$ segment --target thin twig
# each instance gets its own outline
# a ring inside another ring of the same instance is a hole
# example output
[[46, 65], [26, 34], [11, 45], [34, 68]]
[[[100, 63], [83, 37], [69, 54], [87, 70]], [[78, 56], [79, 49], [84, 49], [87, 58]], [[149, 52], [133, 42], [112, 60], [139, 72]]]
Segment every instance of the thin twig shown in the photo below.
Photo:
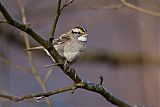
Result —
[[50, 38], [49, 40], [52, 44], [52, 42], [54, 38], [56, 27], [60, 16], [64, 8], [68, 6], [72, 3], [74, 3], [72, 2], [76, 0], [70, 0], [68, 3], [68, 0], [65, 0], [65, 3], [62, 7], [61, 9], [61, 0], [58, 0], [57, 8], [56, 13], [56, 14], [53, 25]]
[[47, 98], [46, 97], [48, 98], [49, 96], [61, 93], [69, 91], [75, 90], [76, 86], [75, 88], [75, 84], [74, 86], [67, 87], [55, 90], [44, 93], [33, 94], [29, 95], [24, 95], [19, 97], [15, 96], [8, 95], [4, 94], [0, 94], [0, 97], [6, 99], [16, 102], [17, 102], [29, 99], [36, 99], [38, 101], [43, 98]]
[[60, 12], [62, 12], [64, 8], [68, 6], [76, 0], [69, 0], [71, 1], [65, 0], [65, 3], [60, 10]]
[[160, 17], [160, 13], [152, 10], [139, 7], [134, 5], [130, 3], [125, 0], [120, 0], [121, 3], [126, 6], [139, 12], [143, 13], [154, 16]]
[[[31, 65], [31, 72], [36, 79], [39, 83], [42, 88], [43, 91], [46, 92], [47, 92], [47, 90], [46, 86], [44, 82], [41, 78], [36, 68], [36, 66], [33, 60], [31, 51], [27, 51], [29, 61]], [[20, 6], [20, 11], [22, 19], [22, 22], [25, 24], [27, 24], [26, 15], [25, 13], [24, 2], [23, 0], [18, 0], [19, 8]], [[30, 47], [30, 44], [29, 39], [27, 34], [21, 31], [21, 33], [24, 37], [26, 48], [27, 49], [31, 48]], [[50, 107], [52, 107], [53, 106], [49, 98], [48, 97], [46, 101], [48, 105]]]
[[60, 12], [61, 4], [61, 0], [58, 0], [57, 8], [56, 13], [56, 14], [53, 25], [50, 38], [50, 39], [51, 44], [54, 38], [56, 28], [59, 17], [61, 13]]
[[99, 78], [100, 78], [100, 85], [104, 84], [103, 83], [103, 76], [101, 74]]

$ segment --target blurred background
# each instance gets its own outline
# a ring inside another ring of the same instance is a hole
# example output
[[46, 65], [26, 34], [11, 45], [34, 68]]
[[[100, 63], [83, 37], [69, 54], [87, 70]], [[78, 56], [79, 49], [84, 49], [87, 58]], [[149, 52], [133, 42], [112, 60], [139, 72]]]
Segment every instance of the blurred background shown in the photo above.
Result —
[[[160, 17], [157, 17], [149, 15], [136, 11], [125, 6], [118, 8], [112, 8], [112, 6], [119, 5], [121, 1], [117, 0], [77, 0], [70, 5], [71, 6], [65, 8], [60, 17], [56, 31], [56, 37], [76, 26], [84, 26], [88, 31], [89, 36], [88, 43], [88, 50], [85, 58], [80, 62], [72, 65], [81, 77], [95, 83], [100, 83], [99, 75], [103, 75], [104, 78], [103, 85], [117, 97], [132, 104], [141, 105], [148, 107], [158, 107], [160, 104], [160, 53]], [[72, 85], [74, 83], [57, 67], [43, 68], [47, 64], [51, 64], [52, 62], [48, 56], [42, 51], [36, 51], [32, 52], [33, 58], [39, 78], [41, 78], [42, 83], [39, 82], [31, 70], [31, 65], [28, 60], [28, 56], [26, 51], [24, 51], [25, 47], [24, 39], [19, 30], [7, 24], [0, 24], [0, 93], [5, 93], [18, 96], [42, 92], [45, 90], [42, 84], [44, 82], [48, 91]], [[27, 22], [31, 25], [33, 29], [46, 39], [49, 37], [56, 12], [57, 0], [24, 0]], [[67, 92], [60, 94], [54, 95], [50, 97], [50, 102], [56, 107], [116, 107], [107, 101], [101, 96], [99, 94], [81, 89], [77, 89], [74, 94]], [[0, 98], [0, 107], [26, 107], [26, 105], [32, 107], [49, 107], [45, 99], [41, 99], [39, 103], [34, 100], [29, 100], [18, 102], [13, 102], [6, 100]], [[2, 3], [16, 20], [21, 21], [20, 8], [18, 4], [18, 0], [1, 0]], [[129, 2], [138, 6], [160, 12], [160, 0], [128, 0]], [[31, 46], [38, 46], [40, 45], [33, 40], [29, 35]], [[3, 19], [2, 15], [0, 13], [0, 18]]]

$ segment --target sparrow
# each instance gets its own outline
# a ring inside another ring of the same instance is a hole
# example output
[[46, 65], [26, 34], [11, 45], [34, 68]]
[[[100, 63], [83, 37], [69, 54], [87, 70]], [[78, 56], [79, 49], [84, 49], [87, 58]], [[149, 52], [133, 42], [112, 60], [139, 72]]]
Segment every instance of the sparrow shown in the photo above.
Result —
[[[81, 27], [76, 27], [63, 34], [58, 38], [57, 38], [53, 40], [53, 44], [54, 48], [55, 48], [62, 58], [66, 59], [68, 63], [73, 63], [81, 59], [84, 55], [86, 51], [87, 47], [87, 36], [88, 38], [87, 30], [85, 28]], [[46, 51], [44, 52], [46, 52], [48, 56], [50, 56], [53, 61], [55, 62], [53, 57], [50, 54], [43, 46], [38, 46], [40, 47], [36, 47], [25, 49], [28, 51], [36, 50], [38, 49], [42, 49]]]

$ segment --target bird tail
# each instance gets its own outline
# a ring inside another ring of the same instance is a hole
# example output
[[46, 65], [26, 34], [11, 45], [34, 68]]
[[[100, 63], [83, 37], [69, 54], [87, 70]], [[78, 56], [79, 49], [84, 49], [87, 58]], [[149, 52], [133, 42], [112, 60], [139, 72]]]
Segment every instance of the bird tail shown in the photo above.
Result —
[[40, 50], [45, 48], [42, 46], [37, 46], [39, 47], [34, 47], [25, 49], [23, 50], [29, 51]]

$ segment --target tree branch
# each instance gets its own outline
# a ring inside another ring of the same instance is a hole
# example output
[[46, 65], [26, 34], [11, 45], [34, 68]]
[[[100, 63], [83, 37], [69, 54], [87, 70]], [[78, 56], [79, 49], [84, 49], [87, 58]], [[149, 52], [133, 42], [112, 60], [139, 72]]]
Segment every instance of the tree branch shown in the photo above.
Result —
[[36, 99], [38, 101], [43, 98], [48, 97], [52, 95], [58, 94], [61, 93], [69, 91], [71, 91], [75, 90], [76, 87], [74, 86], [70, 86], [72, 87], [67, 87], [55, 90], [44, 93], [40, 93], [36, 94], [26, 95], [18, 97], [4, 94], [0, 94], [0, 97], [6, 99], [17, 102], [29, 99]]
[[81, 86], [81, 88], [85, 88], [84, 89], [98, 93], [103, 96], [106, 100], [115, 105], [119, 107], [137, 107], [139, 106], [133, 105], [132, 105], [114, 96], [113, 96], [111, 92], [110, 92], [105, 88], [101, 85], [93, 83], [91, 83], [87, 81], [85, 83], [84, 81], [84, 86]]
[[120, 0], [121, 3], [126, 6], [137, 11], [150, 15], [160, 17], [160, 13], [153, 11], [149, 9], [145, 9], [134, 5], [130, 3], [125, 0]]
[[[119, 99], [114, 96], [107, 90], [101, 85], [93, 83], [91, 83], [82, 79], [76, 72], [74, 68], [69, 67], [68, 63], [64, 68], [64, 66], [63, 64], [59, 64], [61, 65], [57, 65], [62, 69], [62, 71], [70, 77], [74, 82], [79, 84], [80, 83], [83, 85], [77, 87], [80, 88], [81, 88], [98, 93], [101, 95], [107, 100], [111, 103], [120, 107], [136, 107], [134, 106], [129, 104]], [[22, 24], [13, 19], [9, 14], [2, 4], [0, 2], [0, 10], [4, 17], [5, 17], [9, 24], [27, 33], [40, 44], [45, 48], [46, 48], [51, 55], [55, 60], [56, 63], [64, 63], [64, 59], [61, 58], [61, 57], [56, 50], [52, 45], [53, 44], [48, 43], [36, 33], [30, 28], [32, 27], [27, 27], [27, 25]], [[3, 97], [2, 94], [1, 96]], [[36, 97], [38, 97], [37, 95]]]

